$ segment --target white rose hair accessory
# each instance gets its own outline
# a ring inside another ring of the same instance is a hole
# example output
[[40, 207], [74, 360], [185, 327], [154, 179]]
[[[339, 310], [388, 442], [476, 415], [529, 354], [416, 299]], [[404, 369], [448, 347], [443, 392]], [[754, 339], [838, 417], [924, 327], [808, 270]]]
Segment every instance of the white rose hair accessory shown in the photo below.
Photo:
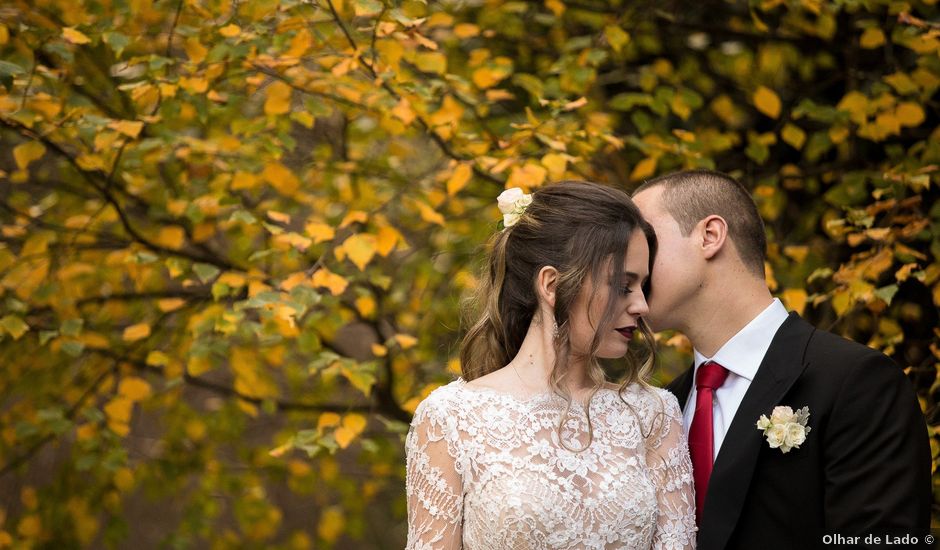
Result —
[[794, 448], [798, 448], [805, 440], [811, 429], [807, 426], [809, 415], [808, 407], [804, 407], [794, 412], [789, 406], [778, 406], [773, 409], [770, 419], [765, 415], [761, 415], [756, 425], [758, 429], [762, 431], [771, 448], [779, 448], [783, 453], [787, 453]]
[[520, 188], [515, 187], [504, 190], [497, 198], [498, 207], [503, 214], [503, 219], [504, 227], [508, 228], [516, 224], [532, 201], [532, 195], [524, 193]]

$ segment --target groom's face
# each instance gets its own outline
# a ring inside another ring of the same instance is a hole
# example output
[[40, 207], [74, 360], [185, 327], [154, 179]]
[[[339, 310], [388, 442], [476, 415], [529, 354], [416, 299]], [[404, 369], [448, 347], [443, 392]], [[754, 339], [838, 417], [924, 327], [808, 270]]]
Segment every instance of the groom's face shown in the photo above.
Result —
[[649, 308], [648, 321], [654, 331], [673, 329], [682, 330], [686, 323], [684, 317], [690, 303], [699, 289], [701, 274], [699, 269], [701, 258], [700, 251], [695, 247], [693, 235], [684, 236], [678, 223], [662, 205], [662, 187], [653, 187], [636, 194], [633, 198], [643, 216], [654, 228], [658, 242], [658, 248], [651, 275], [651, 290], [647, 297]]

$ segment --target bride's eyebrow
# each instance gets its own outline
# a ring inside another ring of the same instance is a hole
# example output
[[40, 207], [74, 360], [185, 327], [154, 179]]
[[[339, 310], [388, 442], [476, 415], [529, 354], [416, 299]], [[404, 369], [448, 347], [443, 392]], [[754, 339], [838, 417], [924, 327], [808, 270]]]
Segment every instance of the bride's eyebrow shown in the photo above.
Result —
[[[622, 272], [625, 282], [632, 282], [640, 278], [638, 274], [628, 271]], [[643, 281], [645, 283], [649, 279], [648, 275]], [[614, 277], [611, 275], [611, 284], [613, 281]]]

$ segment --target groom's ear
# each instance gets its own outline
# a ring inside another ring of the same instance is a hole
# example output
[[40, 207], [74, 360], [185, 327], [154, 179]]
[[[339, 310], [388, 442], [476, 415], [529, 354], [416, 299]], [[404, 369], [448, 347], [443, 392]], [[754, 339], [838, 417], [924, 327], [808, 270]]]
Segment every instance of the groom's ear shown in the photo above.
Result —
[[537, 274], [536, 283], [536, 290], [539, 296], [551, 306], [555, 307], [555, 298], [559, 275], [558, 270], [552, 266], [543, 266]]
[[710, 215], [699, 222], [702, 249], [705, 259], [711, 259], [717, 255], [722, 249], [726, 242], [728, 237], [728, 227], [725, 219], [717, 215]]

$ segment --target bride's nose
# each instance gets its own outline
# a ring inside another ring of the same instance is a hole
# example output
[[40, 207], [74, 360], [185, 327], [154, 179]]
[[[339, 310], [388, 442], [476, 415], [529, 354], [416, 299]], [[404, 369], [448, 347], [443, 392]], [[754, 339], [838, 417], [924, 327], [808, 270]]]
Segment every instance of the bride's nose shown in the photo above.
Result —
[[627, 312], [638, 317], [648, 315], [649, 309], [645, 295], [642, 291], [640, 292], [636, 292], [631, 295], [631, 299], [627, 308]]

